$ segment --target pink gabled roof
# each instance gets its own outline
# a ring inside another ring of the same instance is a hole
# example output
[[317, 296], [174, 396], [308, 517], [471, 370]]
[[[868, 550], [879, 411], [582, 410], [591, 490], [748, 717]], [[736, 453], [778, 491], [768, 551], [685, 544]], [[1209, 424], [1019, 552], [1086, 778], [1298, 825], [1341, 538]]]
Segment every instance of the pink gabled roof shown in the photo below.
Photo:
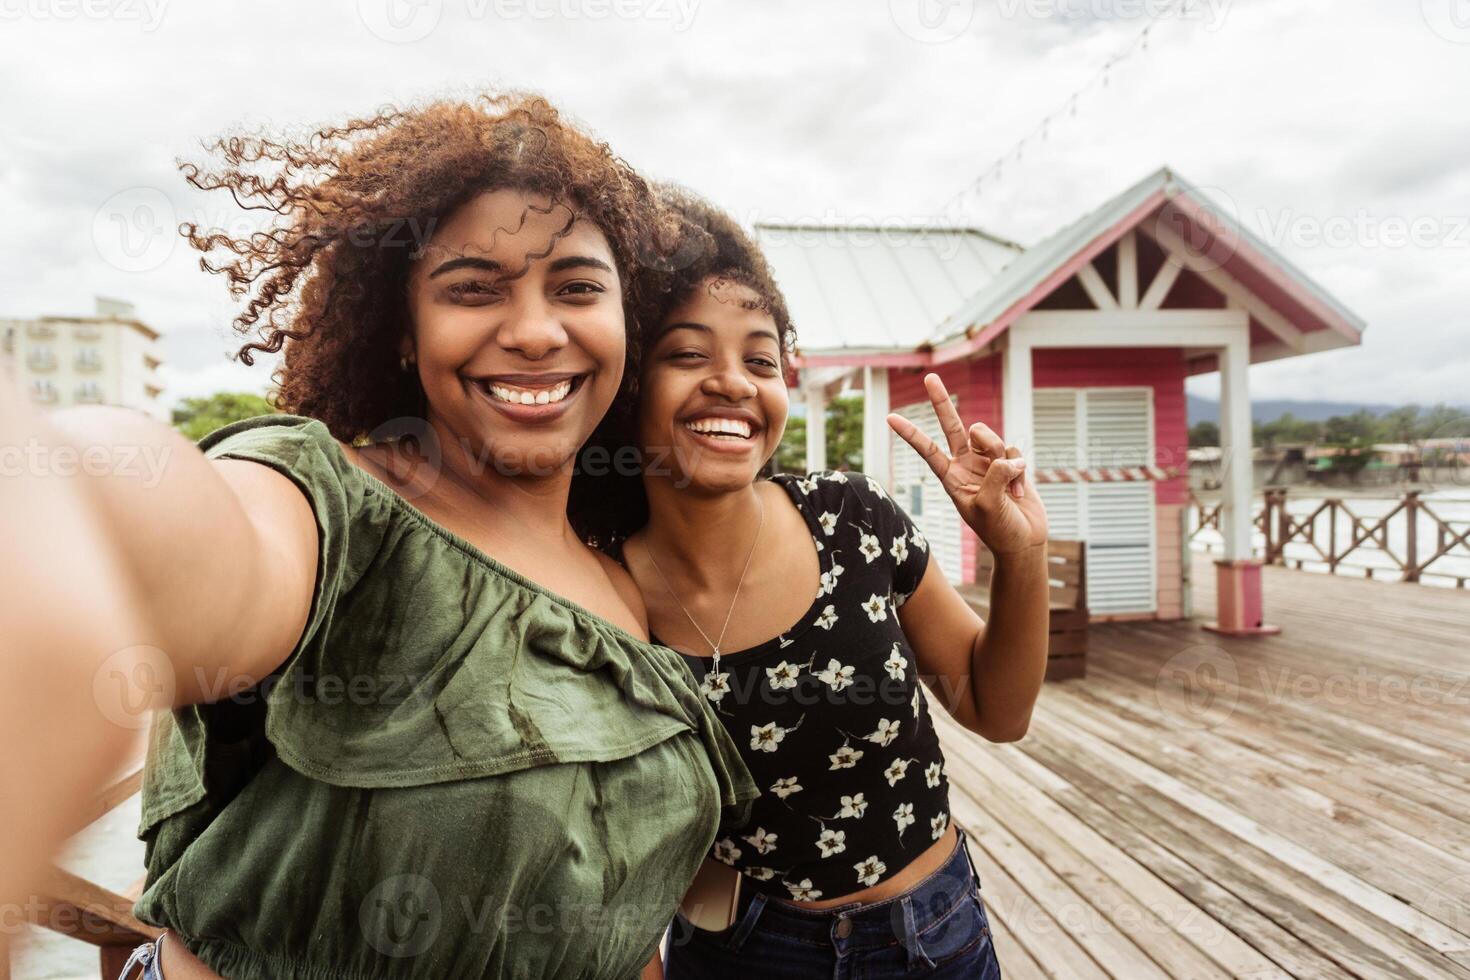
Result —
[[[1358, 344], [1365, 324], [1274, 249], [1259, 240], [1210, 198], [1165, 167], [1016, 257], [997, 274], [977, 284], [974, 292], [927, 335], [889, 348], [798, 350], [803, 364], [932, 365], [969, 356], [989, 344], [1020, 317], [1130, 231], [1148, 222], [1178, 232], [1201, 259], [1225, 272], [1305, 335], [1328, 331], [1312, 349]], [[1275, 335], [1255, 329], [1253, 335], [1268, 341]], [[800, 330], [800, 311], [792, 310]]]

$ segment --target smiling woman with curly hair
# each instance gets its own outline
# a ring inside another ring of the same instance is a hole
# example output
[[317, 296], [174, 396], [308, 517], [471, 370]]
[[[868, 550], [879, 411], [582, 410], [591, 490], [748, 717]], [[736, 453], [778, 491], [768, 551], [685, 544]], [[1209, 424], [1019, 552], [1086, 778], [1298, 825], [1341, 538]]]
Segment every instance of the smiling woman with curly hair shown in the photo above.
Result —
[[[723, 817], [738, 820], [757, 790], [678, 655], [649, 643], [642, 604], [627, 572], [580, 541], [566, 515], [576, 456], [636, 374], [635, 287], [660, 249], [661, 212], [641, 178], [540, 98], [509, 96], [388, 110], [295, 140], [240, 136], [215, 142], [213, 167], [182, 166], [188, 180], [266, 216], [268, 227], [240, 236], [186, 225], [184, 232], [245, 305], [235, 326], [250, 338], [242, 354], [282, 351], [278, 403], [288, 413], [237, 422], [194, 445], [126, 410], [91, 408], [35, 417], [0, 378], [6, 437], [55, 446], [146, 446], [170, 454], [163, 480], [151, 486], [123, 474], [90, 477], [82, 495], [49, 501], [90, 545], [58, 552], [31, 538], [0, 542], [0, 559], [60, 582], [99, 553], [119, 556], [103, 598], [62, 600], [62, 618], [104, 615], [116, 645], [152, 659], [156, 707], [141, 809], [149, 875], [134, 914], [167, 932], [135, 952], [150, 977], [629, 977], [646, 962]], [[58, 625], [8, 612], [5, 629], [60, 637]], [[0, 493], [37, 505], [37, 480], [25, 477]]]

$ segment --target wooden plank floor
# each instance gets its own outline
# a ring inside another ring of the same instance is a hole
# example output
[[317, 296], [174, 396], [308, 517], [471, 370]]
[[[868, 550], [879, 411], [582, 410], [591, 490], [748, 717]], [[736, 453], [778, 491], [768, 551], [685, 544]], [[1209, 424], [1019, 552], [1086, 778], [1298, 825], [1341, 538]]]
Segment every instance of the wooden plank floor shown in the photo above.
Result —
[[1027, 736], [1018, 744], [992, 745], [942, 720], [955, 819], [970, 833], [1003, 971], [1009, 980], [1036, 978], [1439, 977], [1470, 979], [1470, 592], [1269, 568], [1264, 571], [1267, 619], [1284, 629], [1276, 638], [1224, 638], [1199, 629], [1213, 614], [1213, 566], [1196, 555], [1194, 622], [1094, 625], [1087, 678], [1046, 685]]

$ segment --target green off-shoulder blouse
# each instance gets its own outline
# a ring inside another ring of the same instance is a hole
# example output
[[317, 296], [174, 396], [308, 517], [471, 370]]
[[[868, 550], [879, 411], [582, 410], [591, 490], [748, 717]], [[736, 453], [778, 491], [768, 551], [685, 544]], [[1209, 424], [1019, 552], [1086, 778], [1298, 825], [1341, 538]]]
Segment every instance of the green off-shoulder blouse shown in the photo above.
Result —
[[175, 930], [198, 957], [225, 978], [368, 980], [380, 978], [627, 978], [638, 975], [720, 827], [740, 825], [757, 788], [682, 660], [520, 576], [433, 522], [385, 485], [351, 463], [320, 421], [275, 415], [229, 425], [200, 443], [208, 456], [262, 462], [292, 479], [309, 499], [319, 527], [320, 561], [308, 624], [295, 650], [272, 678], [233, 698], [229, 677], [215, 678], [221, 699], [160, 714], [151, 736], [139, 835], [146, 843], [147, 887], [133, 910], [140, 920]]

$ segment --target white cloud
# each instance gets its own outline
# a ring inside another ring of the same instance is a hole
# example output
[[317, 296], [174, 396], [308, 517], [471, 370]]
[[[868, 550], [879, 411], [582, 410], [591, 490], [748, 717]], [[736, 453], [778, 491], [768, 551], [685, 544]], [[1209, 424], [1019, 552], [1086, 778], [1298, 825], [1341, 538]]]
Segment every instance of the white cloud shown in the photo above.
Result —
[[[738, 0], [417, 0], [346, 0], [334, 4], [111, 1], [85, 7], [112, 17], [62, 16], [68, 5], [24, 0], [4, 5], [0, 37], [0, 103], [8, 133], [0, 152], [0, 201], [10, 226], [0, 249], [0, 316], [88, 310], [94, 293], [130, 299], [156, 327], [232, 351], [227, 325], [236, 309], [182, 241], [124, 269], [94, 229], [99, 207], [116, 193], [148, 188], [169, 202], [157, 218], [236, 220], [225, 201], [190, 191], [174, 168], [175, 157], [199, 158], [199, 140], [247, 127], [310, 126], [400, 100], [499, 85], [543, 90], [652, 175], [692, 185], [742, 217], [847, 215], [881, 220], [928, 216], [1087, 79], [1145, 25], [1130, 0], [885, 2]], [[1033, 241], [1166, 162], [1194, 183], [1226, 191], [1256, 232], [1367, 217], [1370, 224], [1430, 218], [1446, 229], [1470, 213], [1463, 93], [1470, 89], [1470, 51], [1446, 13], [1455, 0], [1236, 0], [1210, 5], [1208, 16], [1159, 23], [1145, 52], [1123, 64], [982, 195], [970, 216], [998, 233]], [[1252, 387], [1273, 398], [1344, 394], [1378, 402], [1462, 400], [1470, 230], [1456, 243], [1447, 229], [1437, 245], [1385, 248], [1351, 236], [1344, 245], [1304, 244], [1291, 234], [1278, 247], [1371, 324], [1363, 348], [1255, 368]], [[170, 395], [269, 373], [182, 361], [171, 367]], [[435, 21], [421, 41], [389, 44], [384, 27], [427, 16]], [[927, 24], [964, 30], [939, 44], [914, 39]], [[918, 5], [968, 21], [916, 20]]]

